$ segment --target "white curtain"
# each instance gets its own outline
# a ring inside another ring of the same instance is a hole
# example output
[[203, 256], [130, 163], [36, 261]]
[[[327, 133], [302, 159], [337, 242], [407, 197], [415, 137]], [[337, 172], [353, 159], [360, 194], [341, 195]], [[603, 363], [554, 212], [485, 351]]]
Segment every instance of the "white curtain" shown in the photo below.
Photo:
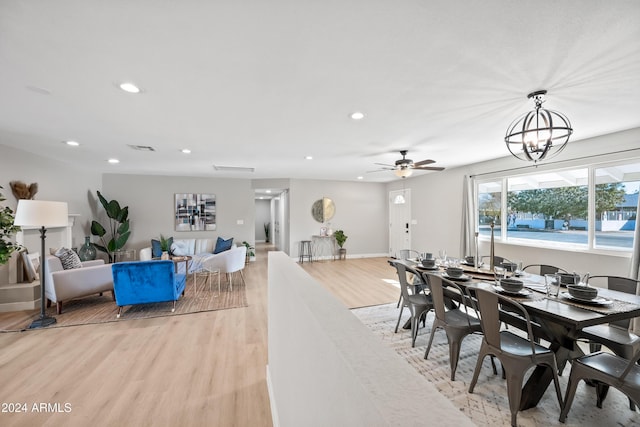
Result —
[[472, 178], [466, 175], [465, 174], [463, 181], [463, 192], [462, 215], [462, 231], [460, 253], [460, 257], [471, 255], [475, 255], [476, 251], [476, 240], [475, 236], [477, 223], [476, 219], [477, 211], [476, 207], [475, 186]]
[[[639, 222], [640, 218], [640, 196], [638, 199], [638, 204], [636, 214], [636, 220], [634, 238], [633, 249], [631, 261], [629, 277], [639, 280], [640, 278], [640, 226]], [[633, 326], [633, 331], [640, 334], [640, 318], [635, 318]], [[636, 291], [640, 296], [640, 289], [636, 289]]]

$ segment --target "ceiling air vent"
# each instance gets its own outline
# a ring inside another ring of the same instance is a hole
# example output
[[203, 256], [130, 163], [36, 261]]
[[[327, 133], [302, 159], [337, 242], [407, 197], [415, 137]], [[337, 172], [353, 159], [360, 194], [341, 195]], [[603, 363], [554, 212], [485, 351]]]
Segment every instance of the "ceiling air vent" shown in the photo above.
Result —
[[254, 172], [256, 168], [250, 167], [245, 167], [227, 166], [223, 166], [213, 165], [213, 166], [216, 171], [235, 172]]
[[127, 145], [131, 148], [138, 151], [147, 151], [154, 152], [155, 150], [154, 148], [150, 146], [138, 145]]

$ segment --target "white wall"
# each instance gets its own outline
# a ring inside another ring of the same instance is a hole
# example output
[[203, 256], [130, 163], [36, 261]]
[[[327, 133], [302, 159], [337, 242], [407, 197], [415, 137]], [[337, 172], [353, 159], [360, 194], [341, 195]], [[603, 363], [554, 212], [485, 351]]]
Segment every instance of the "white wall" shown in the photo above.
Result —
[[[460, 248], [462, 216], [462, 199], [463, 177], [467, 175], [489, 174], [505, 170], [520, 171], [532, 165], [509, 156], [503, 158], [439, 172], [435, 172], [413, 177], [405, 180], [404, 185], [412, 190], [412, 218], [417, 220], [417, 224], [412, 227], [412, 248], [420, 251], [437, 253], [439, 249], [445, 249], [453, 256], [459, 256]], [[628, 275], [630, 259], [629, 255], [605, 253], [594, 254], [577, 251], [536, 248], [511, 244], [496, 243], [496, 254], [511, 259], [522, 261], [526, 264], [543, 263], [555, 265], [582, 273]], [[614, 154], [618, 151], [637, 150], [640, 146], [640, 128], [628, 131], [570, 143], [561, 155], [538, 166], [541, 171], [549, 167], [572, 166], [623, 159], [640, 158], [640, 151], [625, 152]], [[480, 255], [489, 255], [489, 244], [485, 241], [480, 243]], [[387, 191], [402, 188], [402, 182], [396, 181], [388, 185]]]
[[[6, 199], [0, 207], [8, 206], [15, 212], [18, 200], [13, 196], [9, 183], [11, 181], [22, 181], [28, 184], [38, 183], [38, 191], [35, 196], [35, 200], [45, 200], [62, 201], [68, 203], [69, 213], [79, 214], [73, 228], [72, 246], [80, 246], [84, 241], [84, 236], [90, 234], [90, 223], [94, 216], [96, 197], [96, 191], [101, 189], [101, 175], [76, 167], [74, 164], [54, 161], [34, 154], [0, 145], [0, 184], [3, 188], [2, 193]], [[8, 265], [0, 266], [0, 283], [8, 283]], [[40, 252], [39, 238], [35, 247], [28, 247], [29, 252]], [[67, 148], [61, 145], [61, 149]]]
[[[210, 178], [113, 174], [105, 174], [103, 178], [103, 194], [108, 200], [115, 199], [123, 206], [128, 206], [132, 233], [126, 247], [138, 250], [149, 245], [152, 238], [157, 238], [162, 233], [165, 237], [184, 238], [215, 238], [219, 236], [227, 239], [233, 237], [235, 242], [240, 243], [244, 241], [254, 244], [255, 211], [254, 194], [250, 180]], [[217, 229], [213, 231], [174, 231], [174, 193], [199, 193], [216, 194], [216, 219]]]
[[386, 184], [376, 183], [309, 180], [291, 180], [290, 187], [290, 249], [292, 257], [297, 257], [299, 240], [310, 240], [312, 235], [319, 235], [322, 224], [315, 221], [311, 214], [312, 203], [323, 197], [327, 197], [333, 200], [335, 205], [335, 216], [329, 221], [333, 230], [342, 229], [348, 237], [345, 246], [348, 256], [384, 256], [388, 253], [387, 200]]

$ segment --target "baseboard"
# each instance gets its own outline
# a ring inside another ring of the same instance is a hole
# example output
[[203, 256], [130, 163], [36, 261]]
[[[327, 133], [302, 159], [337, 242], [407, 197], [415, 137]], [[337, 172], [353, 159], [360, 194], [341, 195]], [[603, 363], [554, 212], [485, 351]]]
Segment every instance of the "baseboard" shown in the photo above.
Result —
[[272, 423], [273, 427], [279, 427], [279, 421], [276, 404], [275, 405], [276, 400], [274, 395], [272, 386], [270, 373], [269, 369], [269, 365], [267, 363], [266, 368], [266, 379], [270, 404], [271, 411], [272, 417]]

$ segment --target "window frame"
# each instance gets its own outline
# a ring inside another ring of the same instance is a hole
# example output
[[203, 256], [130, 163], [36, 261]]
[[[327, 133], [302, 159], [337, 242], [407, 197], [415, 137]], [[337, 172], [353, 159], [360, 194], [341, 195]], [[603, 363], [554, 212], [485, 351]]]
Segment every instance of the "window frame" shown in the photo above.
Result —
[[[520, 172], [512, 169], [500, 172], [489, 173], [473, 177], [474, 196], [476, 203], [476, 210], [474, 214], [476, 231], [480, 228], [479, 213], [479, 188], [481, 184], [501, 182], [501, 197], [500, 232], [494, 235], [495, 241], [502, 244], [537, 248], [541, 248], [575, 252], [577, 251], [598, 254], [626, 257], [630, 257], [634, 248], [596, 246], [596, 169], [633, 164], [640, 164], [640, 159], [635, 157], [622, 160], [608, 160], [584, 164], [574, 164], [565, 166], [551, 165], [540, 165], [533, 170], [524, 170]], [[588, 196], [587, 203], [588, 216], [587, 221], [587, 244], [574, 244], [549, 240], [542, 240], [511, 238], [507, 238], [508, 198], [508, 179], [516, 177], [523, 177], [548, 173], [561, 172], [579, 169], [587, 169], [587, 192]], [[488, 242], [491, 237], [479, 234], [479, 241]], [[636, 227], [638, 227], [638, 219], [636, 219]]]

